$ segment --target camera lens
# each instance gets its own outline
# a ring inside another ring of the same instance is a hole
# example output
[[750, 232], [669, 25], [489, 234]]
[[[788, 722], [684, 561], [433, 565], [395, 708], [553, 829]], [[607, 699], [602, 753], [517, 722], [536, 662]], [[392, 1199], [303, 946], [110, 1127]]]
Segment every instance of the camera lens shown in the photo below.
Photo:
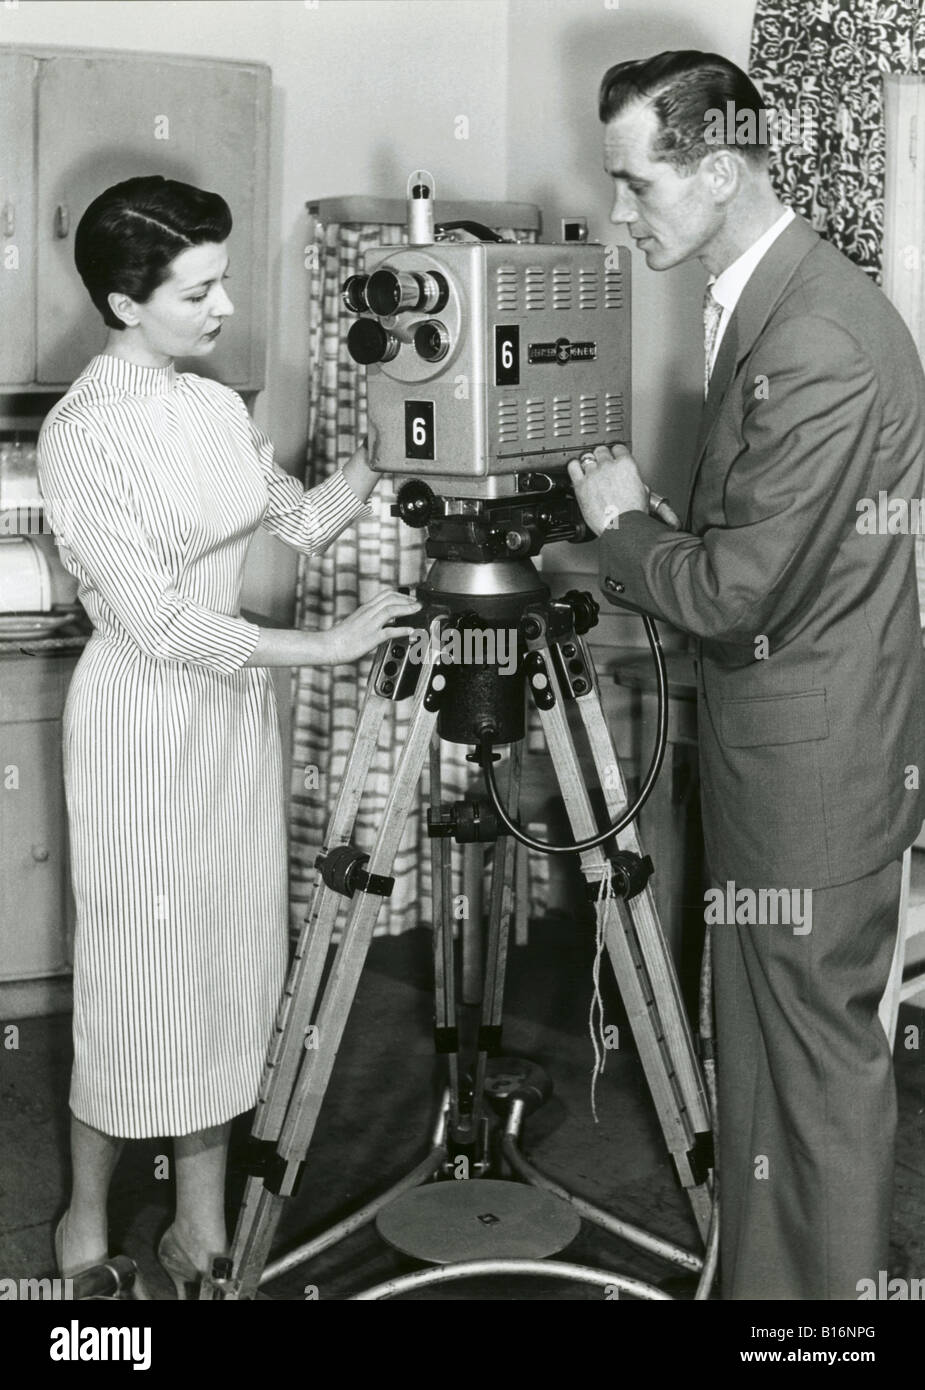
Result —
[[352, 325], [347, 336], [347, 349], [353, 359], [364, 366], [393, 359], [400, 349], [400, 340], [376, 321], [368, 318], [361, 318]]
[[395, 315], [406, 310], [434, 312], [443, 308], [449, 297], [447, 282], [441, 274], [401, 272], [382, 268], [371, 275], [365, 288], [366, 302], [371, 312], [382, 317]]
[[439, 312], [447, 303], [449, 296], [449, 290], [445, 277], [439, 273], [424, 273], [418, 276], [421, 286], [421, 297], [417, 307], [424, 312]]
[[387, 270], [378, 270], [371, 275], [366, 290], [367, 302], [371, 311], [380, 316], [392, 316], [406, 309], [417, 307], [421, 292], [417, 277], [412, 274]]
[[414, 344], [419, 355], [425, 360], [431, 362], [440, 361], [448, 352], [450, 343], [449, 334], [444, 324], [437, 320], [430, 320], [419, 325], [414, 334]]
[[358, 314], [364, 312], [367, 308], [365, 293], [367, 282], [369, 277], [365, 275], [351, 275], [344, 283], [342, 291], [343, 302], [348, 310]]

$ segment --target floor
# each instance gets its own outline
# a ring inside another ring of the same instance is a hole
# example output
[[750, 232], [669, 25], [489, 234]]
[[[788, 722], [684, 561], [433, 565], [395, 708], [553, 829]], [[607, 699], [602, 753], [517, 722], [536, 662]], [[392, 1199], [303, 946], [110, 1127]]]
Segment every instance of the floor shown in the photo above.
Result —
[[[590, 1112], [591, 1045], [587, 1026], [594, 934], [559, 916], [532, 923], [530, 946], [511, 948], [504, 1036], [504, 1052], [533, 1059], [549, 1073], [554, 1094], [526, 1123], [524, 1149], [546, 1172], [592, 1201], [681, 1245], [697, 1248], [696, 1229], [668, 1159], [615, 989], [605, 984], [606, 1021], [620, 1026], [620, 1049], [608, 1053], [606, 1071], [597, 1088], [598, 1124]], [[433, 1053], [430, 932], [424, 929], [373, 942], [300, 1191], [286, 1206], [277, 1242], [282, 1248], [322, 1229], [398, 1179], [427, 1152], [443, 1075]], [[18, 1050], [0, 1050], [0, 1277], [38, 1276], [52, 1272], [51, 1232], [67, 1198], [66, 1132], [70, 1037], [69, 1015], [22, 1021]], [[890, 1273], [916, 1277], [925, 1265], [925, 1012], [903, 1008], [895, 1057], [900, 1117]], [[154, 1299], [172, 1299], [174, 1290], [154, 1259], [154, 1247], [171, 1214], [171, 1182], [158, 1175], [170, 1143], [154, 1140], [128, 1144], [114, 1180], [111, 1204], [112, 1249], [135, 1259]], [[368, 1228], [264, 1289], [274, 1299], [336, 1298], [420, 1266], [387, 1246]], [[423, 1289], [405, 1297], [460, 1300], [599, 1300], [600, 1289], [554, 1280], [483, 1279]], [[673, 1268], [587, 1225], [561, 1258], [617, 1270], [690, 1297], [689, 1291], [673, 1286]], [[245, 1117], [235, 1126], [228, 1210], [233, 1216], [244, 1186], [239, 1154], [249, 1126]], [[919, 1048], [904, 1046], [908, 1028], [918, 1028]]]

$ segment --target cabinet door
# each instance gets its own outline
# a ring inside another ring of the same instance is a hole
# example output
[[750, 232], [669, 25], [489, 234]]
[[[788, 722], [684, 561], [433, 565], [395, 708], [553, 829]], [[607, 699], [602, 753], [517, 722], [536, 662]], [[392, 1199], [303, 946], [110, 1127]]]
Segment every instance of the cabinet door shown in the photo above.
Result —
[[64, 790], [61, 765], [61, 723], [56, 719], [0, 723], [0, 839], [6, 888], [0, 906], [0, 980], [21, 980], [58, 974], [67, 967], [67, 924]]
[[38, 96], [38, 191], [37, 381], [67, 385], [103, 346], [108, 331], [91, 303], [73, 264], [74, 235], [81, 215], [94, 198], [112, 184], [135, 176], [159, 173], [222, 194], [232, 210], [234, 226], [229, 243], [231, 281], [226, 285], [236, 309], [212, 357], [178, 364], [234, 385], [261, 386], [263, 370], [262, 302], [265, 298], [266, 122], [269, 74], [265, 68], [175, 59], [92, 54], [44, 58], [40, 66]]
[[5, 51], [0, 54], [0, 385], [28, 383], [33, 380], [35, 349], [34, 289], [35, 279], [34, 230], [34, 149], [33, 88], [37, 64], [33, 58]]

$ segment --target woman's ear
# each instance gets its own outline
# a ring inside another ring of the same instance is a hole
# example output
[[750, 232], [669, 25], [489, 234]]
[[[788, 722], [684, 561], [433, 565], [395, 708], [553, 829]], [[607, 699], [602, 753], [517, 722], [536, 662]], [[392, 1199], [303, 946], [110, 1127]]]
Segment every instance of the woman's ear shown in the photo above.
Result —
[[133, 300], [123, 293], [113, 292], [107, 296], [107, 302], [113, 314], [128, 327], [137, 326], [139, 321], [137, 308]]

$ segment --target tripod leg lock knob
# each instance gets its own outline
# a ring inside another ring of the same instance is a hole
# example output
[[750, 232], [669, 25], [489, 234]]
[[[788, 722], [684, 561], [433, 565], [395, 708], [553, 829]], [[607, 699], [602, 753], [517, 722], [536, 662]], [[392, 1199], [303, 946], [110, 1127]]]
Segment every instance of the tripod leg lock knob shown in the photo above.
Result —
[[694, 1143], [687, 1156], [692, 1176], [697, 1185], [701, 1185], [707, 1181], [709, 1174], [715, 1167], [715, 1160], [713, 1136], [712, 1131], [696, 1132], [694, 1136]]
[[435, 1051], [439, 1054], [452, 1054], [459, 1051], [459, 1033], [457, 1027], [434, 1027], [434, 1039]]
[[286, 1159], [277, 1152], [275, 1141], [260, 1139], [250, 1136], [243, 1154], [243, 1167], [249, 1175], [262, 1180], [265, 1190], [275, 1195], [291, 1196], [297, 1194], [306, 1165], [305, 1159], [296, 1164]]
[[484, 1052], [491, 1057], [499, 1056], [501, 1052], [502, 1040], [502, 1026], [482, 1024], [479, 1029], [477, 1045], [479, 1052]]
[[358, 890], [388, 898], [391, 894], [395, 883], [394, 877], [369, 873], [361, 866], [369, 860], [369, 855], [350, 845], [337, 846], [326, 854], [315, 857], [315, 866], [320, 869], [324, 883], [333, 890], [349, 898]]
[[[654, 871], [654, 866], [650, 856], [641, 856], [629, 851], [615, 851], [609, 860], [612, 871], [609, 887], [609, 896], [630, 899], [643, 891]], [[589, 900], [596, 901], [600, 894], [600, 881], [587, 883], [587, 892]]]

